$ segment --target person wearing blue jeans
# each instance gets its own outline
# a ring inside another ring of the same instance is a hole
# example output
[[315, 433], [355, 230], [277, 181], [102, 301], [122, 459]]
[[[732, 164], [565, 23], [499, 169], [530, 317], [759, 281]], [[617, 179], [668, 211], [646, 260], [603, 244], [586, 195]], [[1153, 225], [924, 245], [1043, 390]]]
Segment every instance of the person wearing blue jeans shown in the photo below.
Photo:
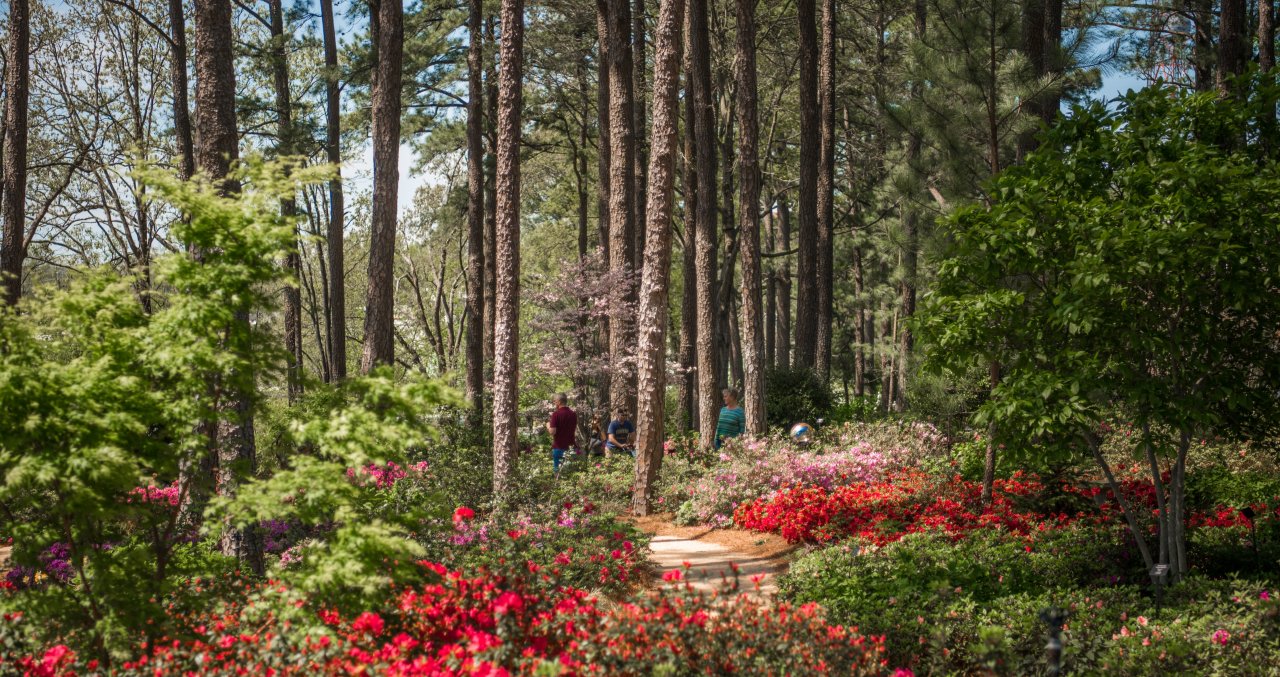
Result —
[[565, 455], [574, 446], [576, 438], [577, 420], [576, 413], [567, 406], [568, 397], [563, 393], [557, 393], [552, 399], [554, 410], [546, 427], [552, 438], [553, 467], [557, 477]]

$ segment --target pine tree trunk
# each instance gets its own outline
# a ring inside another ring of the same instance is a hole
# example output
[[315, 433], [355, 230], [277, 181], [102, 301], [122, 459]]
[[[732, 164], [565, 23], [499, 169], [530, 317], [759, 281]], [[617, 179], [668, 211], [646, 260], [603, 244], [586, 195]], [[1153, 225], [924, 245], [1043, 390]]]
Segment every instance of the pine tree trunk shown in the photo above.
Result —
[[717, 206], [717, 213], [721, 222], [724, 235], [724, 246], [717, 278], [717, 316], [720, 320], [717, 333], [717, 392], [729, 387], [730, 382], [741, 384], [742, 371], [733, 345], [737, 335], [737, 322], [733, 311], [734, 275], [738, 248], [737, 215], [734, 211], [735, 186], [734, 115], [733, 103], [728, 83], [718, 77], [715, 81], [713, 92], [718, 92], [719, 113], [717, 121], [719, 149], [718, 164], [724, 168], [719, 184], [720, 195]]
[[[231, 164], [238, 156], [238, 139], [235, 105], [235, 76], [232, 51], [233, 37], [231, 25], [232, 12], [229, 0], [195, 0], [196, 134], [195, 158], [197, 170], [212, 180], [228, 195], [239, 191], [238, 183], [228, 177]], [[216, 427], [216, 480], [211, 483], [223, 496], [235, 496], [242, 477], [251, 476], [256, 469], [256, 460], [251, 393], [225, 389], [215, 383], [221, 415]], [[237, 557], [259, 575], [264, 571], [260, 536], [253, 528], [240, 529], [229, 525], [223, 529], [220, 543], [223, 554]], [[247, 332], [249, 322], [248, 311], [236, 311], [234, 320]], [[206, 478], [197, 478], [192, 482], [208, 486]], [[202, 509], [203, 505], [196, 503], [193, 507]], [[251, 383], [253, 379], [236, 379]]]
[[646, 51], [646, 0], [634, 0], [634, 6], [631, 13], [632, 25], [633, 105], [634, 116], [635, 206], [635, 259], [634, 268], [637, 272], [637, 284], [645, 253], [647, 215], [648, 171], [649, 154], [646, 143], [648, 136], [645, 96], [648, 66]]
[[180, 159], [179, 168], [179, 177], [186, 180], [195, 174], [195, 166], [192, 131], [188, 99], [188, 68], [184, 8], [183, 0], [169, 0], [169, 9], [171, 52], [170, 72], [173, 101], [173, 125]]
[[597, 76], [598, 178], [599, 192], [597, 209], [598, 213], [598, 225], [602, 262], [607, 263], [611, 262], [610, 222], [609, 209], [611, 197], [611, 162], [610, 155], [612, 147], [610, 129], [610, 76], [611, 64], [609, 50], [610, 21], [608, 0], [597, 0], [597, 57], [598, 71]]
[[6, 60], [3, 135], [3, 193], [0, 197], [0, 214], [4, 221], [3, 241], [0, 245], [0, 280], [3, 284], [3, 301], [15, 306], [21, 297], [23, 261], [26, 255], [26, 214], [29, 82], [30, 78], [30, 14], [28, 0], [10, 0], [8, 46]]
[[483, 103], [482, 73], [483, 69], [482, 40], [483, 0], [469, 0], [468, 31], [469, 44], [467, 60], [468, 70], [467, 137], [468, 169], [468, 244], [466, 316], [467, 320], [466, 354], [467, 360], [465, 380], [466, 396], [472, 407], [472, 420], [478, 422], [483, 415], [484, 368], [484, 272], [485, 266], [484, 235]]
[[577, 76], [580, 84], [581, 104], [581, 114], [578, 135], [573, 156], [575, 179], [578, 202], [578, 249], [580, 262], [585, 264], [591, 252], [589, 227], [588, 152], [590, 141], [590, 121], [587, 114], [590, 106], [589, 91], [587, 84], [587, 58], [584, 54], [583, 60], [579, 65]]
[[744, 379], [743, 400], [747, 429], [752, 435], [763, 435], [767, 429], [764, 393], [764, 362], [766, 354], [761, 302], [760, 211], [760, 171], [758, 159], [758, 137], [759, 133], [757, 71], [755, 49], [756, 35], [755, 12], [757, 0], [736, 0], [736, 65], [739, 182], [739, 239], [741, 250], [742, 281], [741, 288], [742, 308], [741, 327], [745, 335], [742, 351]]
[[[782, 369], [789, 369], [793, 366], [792, 335], [792, 295], [793, 283], [791, 261], [792, 257], [789, 253], [783, 257], [779, 281], [778, 349], [777, 366]], [[790, 252], [792, 239], [791, 234], [790, 205], [784, 192], [779, 197], [778, 205], [780, 238], [783, 252]]]
[[[1263, 74], [1262, 79], [1265, 84], [1275, 85], [1275, 76], [1270, 72], [1275, 66], [1275, 33], [1273, 0], [1259, 0], [1258, 5], [1258, 23], [1257, 27], [1258, 55], [1258, 67]], [[1260, 130], [1260, 143], [1269, 151], [1276, 147], [1277, 118], [1275, 108], [1275, 97], [1271, 96], [1269, 106], [1265, 106], [1259, 122]]]
[[683, 138], [683, 199], [684, 230], [682, 244], [682, 281], [681, 326], [679, 336], [679, 359], [682, 371], [678, 385], [678, 399], [681, 404], [680, 421], [680, 433], [695, 430], [698, 424], [696, 374], [697, 308], [695, 255], [697, 222], [697, 188], [696, 149], [694, 143], [693, 65], [689, 46], [692, 41], [690, 27], [690, 11], [685, 11], [683, 53], [685, 117], [685, 128]]
[[[989, 505], [992, 498], [997, 449], [995, 438], [997, 431], [993, 420], [988, 426], [987, 432], [988, 438], [984, 466], [983, 482], [981, 494], [981, 501], [984, 506]], [[993, 390], [998, 386], [1000, 377], [1000, 365], [993, 361], [989, 366], [989, 386]]]
[[1258, 61], [1259, 69], [1264, 72], [1269, 71], [1275, 66], [1275, 36], [1274, 13], [1274, 0], [1259, 0], [1258, 5], [1258, 22], [1257, 26], [1258, 54]]
[[404, 44], [403, 19], [403, 0], [379, 0], [376, 15], [376, 63], [372, 86], [371, 103], [373, 158], [373, 190], [364, 337], [361, 373], [369, 373], [375, 366], [394, 363], [394, 273], [395, 243], [398, 209], [399, 157], [403, 50]]
[[647, 515], [650, 510], [653, 490], [660, 470], [665, 439], [665, 337], [668, 321], [669, 274], [671, 263], [671, 222], [674, 209], [674, 178], [677, 149], [678, 94], [680, 61], [680, 29], [682, 22], [683, 0], [662, 0], [659, 10], [655, 49], [652, 148], [647, 214], [648, 219], [639, 315], [639, 390], [637, 414], [638, 434], [636, 477], [632, 506], [637, 515]]
[[[777, 273], [771, 259], [770, 265], [765, 268], [763, 272], [765, 281], [765, 308], [764, 312], [765, 324], [764, 334], [765, 340], [766, 368], [771, 369], [776, 368], [777, 362]], [[776, 221], [770, 204], [770, 210], [767, 215], [768, 225], [766, 229], [767, 237], [767, 251], [771, 254], [776, 253]]]
[[[611, 28], [609, 0], [596, 0], [597, 33], [597, 117], [598, 139], [597, 143], [598, 169], [598, 218], [599, 262], [606, 267], [612, 265], [610, 205], [612, 191], [611, 174], [611, 145], [610, 113], [611, 83], [610, 78], [611, 64], [609, 50]], [[601, 318], [599, 329], [600, 352], [610, 350], [611, 329], [610, 315]], [[611, 374], [606, 373], [600, 378], [598, 399], [606, 407], [611, 406]]]
[[1198, 92], [1210, 91], [1214, 87], [1213, 50], [1213, 29], [1214, 23], [1213, 0], [1182, 0], [1182, 11], [1190, 17], [1190, 27], [1193, 34], [1192, 63], [1194, 70], [1194, 89]]
[[719, 409], [717, 340], [718, 332], [716, 273], [717, 260], [715, 174], [715, 148], [709, 51], [708, 0], [690, 0], [688, 11], [690, 15], [690, 39], [686, 46], [690, 53], [693, 70], [694, 125], [692, 131], [694, 139], [697, 175], [696, 236], [695, 260], [697, 293], [697, 363], [700, 445], [709, 449], [713, 444]]
[[[1066, 61], [1062, 48], [1063, 10], [1063, 0], [1044, 0], [1044, 53], [1046, 72], [1054, 76], [1055, 80], [1061, 80], [1065, 70]], [[1046, 94], [1041, 113], [1046, 123], [1051, 123], [1057, 116], [1061, 108], [1062, 88], [1061, 84], [1055, 82]]]
[[1217, 85], [1220, 94], [1224, 96], [1232, 94], [1235, 90], [1231, 80], [1244, 72], [1247, 61], [1245, 41], [1248, 3], [1244, 0], [1222, 0], [1219, 21], [1219, 27]]
[[811, 369], [815, 367], [819, 318], [818, 307], [818, 217], [817, 202], [820, 155], [820, 116], [818, 96], [818, 68], [819, 50], [815, 8], [815, 0], [796, 0], [799, 25], [799, 71], [800, 149], [798, 224], [797, 278], [798, 283], [794, 334], [795, 348], [793, 362], [796, 367]]
[[622, 410], [633, 411], [635, 402], [635, 372], [629, 367], [636, 343], [635, 308], [636, 290], [633, 278], [635, 256], [635, 168], [634, 97], [632, 73], [630, 0], [609, 0], [609, 37], [608, 41], [609, 71], [610, 186], [609, 203], [610, 243], [610, 268], [613, 273], [626, 275], [626, 281], [622, 288], [614, 290], [616, 297], [612, 305], [609, 324], [611, 373], [610, 394], [610, 408], [615, 412]]
[[511, 485], [518, 448], [518, 392], [520, 229], [520, 157], [523, 69], [524, 0], [501, 0], [501, 24], [502, 38], [499, 55], [501, 65], [498, 92], [496, 195], [497, 226], [494, 255], [498, 262], [496, 286], [494, 396], [493, 419], [494, 464], [494, 491], [499, 496], [506, 495]]
[[[1021, 25], [1021, 46], [1028, 63], [1032, 76], [1038, 78], [1044, 75], [1046, 71], [1045, 44], [1046, 27], [1045, 0], [1022, 0]], [[1035, 148], [1036, 142], [1035, 138], [1036, 130], [1032, 128], [1020, 134], [1017, 140], [1017, 157], [1019, 161]], [[1045, 104], [1042, 97], [1033, 97], [1024, 104], [1028, 115], [1042, 117]], [[917, 2], [917, 24], [919, 24], [923, 2]]]
[[[485, 276], [484, 303], [484, 352], [486, 364], [486, 375], [491, 376], [494, 357], [495, 306], [496, 292], [497, 264], [495, 255], [496, 247], [496, 171], [498, 78], [495, 58], [486, 63], [484, 104], [486, 108], [485, 129], [487, 147], [485, 163], [486, 181], [484, 210], [485, 214], [484, 258]], [[491, 47], [497, 45], [495, 34], [495, 14], [486, 17], [485, 40]]]
[[[903, 207], [903, 245], [902, 268], [903, 276], [900, 287], [902, 327], [899, 338], [894, 407], [897, 412], [905, 412], [907, 404], [907, 383], [910, 371], [910, 359], [914, 344], [914, 338], [909, 323], [915, 312], [917, 287], [919, 239], [919, 210], [913, 201], [907, 200]], [[921, 140], [918, 134], [911, 133], [908, 139], [906, 153], [907, 171], [917, 175], [921, 152]], [[915, 4], [915, 24], [917, 39], [925, 40], [927, 10], [925, 0], [918, 0]], [[912, 83], [910, 90], [912, 97], [920, 97], [919, 83]], [[1029, 0], [1033, 5], [1037, 0]]]
[[[287, 157], [296, 154], [297, 133], [292, 120], [292, 107], [287, 52], [288, 37], [285, 32], [284, 14], [281, 0], [270, 0], [269, 4], [272, 44], [270, 52], [277, 119], [277, 157]], [[295, 226], [295, 236], [284, 263], [294, 282], [286, 286], [284, 293], [284, 339], [287, 356], [286, 380], [289, 403], [295, 403], [302, 393], [302, 309], [299, 282], [301, 275], [301, 260], [297, 243], [297, 232]], [[297, 215], [296, 197], [281, 199], [281, 214], [287, 218]]]
[[817, 257], [816, 276], [817, 298], [817, 325], [814, 364], [817, 373], [824, 383], [829, 379], [832, 349], [834, 276], [834, 187], [835, 165], [835, 0], [822, 0], [822, 40], [819, 61], [819, 168], [817, 180]]
[[340, 170], [341, 161], [340, 128], [341, 122], [339, 69], [338, 65], [336, 31], [334, 20], [333, 0], [321, 0], [326, 77], [326, 154], [328, 162], [335, 166], [336, 175], [329, 182], [329, 217], [327, 229], [329, 304], [331, 318], [328, 343], [331, 378], [336, 381], [343, 381], [347, 375], [346, 312], [344, 230], [345, 209], [343, 188]]

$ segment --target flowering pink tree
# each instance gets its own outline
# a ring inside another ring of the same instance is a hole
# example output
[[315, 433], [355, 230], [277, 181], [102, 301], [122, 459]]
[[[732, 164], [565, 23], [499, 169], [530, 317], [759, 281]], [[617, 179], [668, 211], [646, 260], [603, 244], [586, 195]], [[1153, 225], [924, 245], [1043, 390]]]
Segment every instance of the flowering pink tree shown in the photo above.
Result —
[[590, 416], [581, 415], [589, 411], [607, 414], [606, 388], [615, 371], [634, 373], [634, 355], [611, 355], [604, 330], [607, 318], [616, 312], [635, 313], [635, 303], [627, 301], [625, 291], [635, 285], [635, 274], [629, 271], [611, 271], [595, 260], [563, 261], [554, 276], [533, 278], [526, 299], [532, 304], [528, 349], [534, 351], [528, 363], [535, 367], [522, 380], [542, 391], [569, 390], [580, 413], [579, 421], [581, 429], [588, 430]]

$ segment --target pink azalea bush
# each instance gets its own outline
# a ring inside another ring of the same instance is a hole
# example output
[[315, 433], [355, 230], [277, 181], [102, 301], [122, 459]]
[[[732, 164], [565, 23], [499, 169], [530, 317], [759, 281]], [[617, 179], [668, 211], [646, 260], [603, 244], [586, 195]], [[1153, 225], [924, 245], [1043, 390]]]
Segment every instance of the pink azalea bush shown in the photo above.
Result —
[[916, 466], [926, 458], [939, 457], [945, 453], [946, 438], [934, 427], [923, 423], [879, 423], [875, 424], [848, 424], [822, 433], [821, 446], [801, 447], [791, 441], [771, 438], [751, 438], [729, 441], [712, 461], [707, 471], [683, 488], [684, 501], [679, 507], [676, 521], [686, 524], [702, 524], [720, 527], [732, 525], [735, 507], [785, 488], [797, 486], [818, 487], [828, 490], [853, 484], [874, 482], [899, 469]]

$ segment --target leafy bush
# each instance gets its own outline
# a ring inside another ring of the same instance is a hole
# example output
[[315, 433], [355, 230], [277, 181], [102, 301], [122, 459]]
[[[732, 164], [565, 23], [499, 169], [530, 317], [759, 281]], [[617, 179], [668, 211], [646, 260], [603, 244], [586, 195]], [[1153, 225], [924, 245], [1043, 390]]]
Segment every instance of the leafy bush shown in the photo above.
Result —
[[[430, 432], [424, 413], [455, 398], [440, 383], [411, 379], [395, 381], [384, 368], [311, 398], [290, 417], [272, 417], [269, 474], [255, 475], [251, 463], [215, 433], [219, 422], [243, 423], [242, 402], [256, 410], [259, 384], [282, 372], [283, 354], [265, 328], [242, 319], [271, 309], [279, 285], [291, 283], [278, 263], [296, 243], [295, 222], [279, 214], [279, 199], [296, 193], [300, 182], [321, 182], [329, 170], [249, 163], [237, 170], [246, 189], [232, 199], [203, 182], [183, 182], [153, 170], [140, 173], [150, 199], [164, 200], [187, 217], [173, 223], [172, 232], [182, 248], [202, 252], [199, 258], [177, 253], [154, 261], [153, 313], [144, 312], [131, 278], [91, 274], [65, 290], [38, 290], [19, 309], [0, 308], [0, 475], [0, 500], [17, 520], [7, 527], [13, 539], [13, 587], [28, 587], [4, 602], [7, 608], [25, 611], [34, 631], [72, 639], [103, 661], [138, 640], [178, 631], [168, 610], [184, 607], [194, 580], [216, 576], [244, 563], [215, 555], [212, 544], [232, 525], [250, 541], [263, 521], [306, 533], [316, 543], [295, 566], [276, 566], [272, 574], [299, 590], [323, 594], [339, 605], [395, 579], [389, 563], [410, 561], [419, 549], [408, 534], [421, 528], [433, 504], [425, 492], [388, 501], [385, 488], [360, 482], [346, 471], [391, 461], [408, 465], [407, 451], [425, 442]], [[219, 497], [206, 506], [202, 488], [213, 482], [212, 472], [180, 472], [180, 468], [201, 468], [218, 466]]]
[[812, 370], [800, 368], [791, 369], [773, 368], [765, 372], [765, 392], [768, 423], [772, 428], [784, 428], [797, 421], [806, 421], [814, 425], [817, 419], [828, 415], [831, 408], [831, 394], [829, 388]]
[[541, 513], [516, 517], [499, 512], [486, 518], [463, 518], [468, 509], [461, 507], [455, 515], [453, 531], [433, 534], [423, 540], [430, 559], [446, 563], [453, 568], [511, 578], [521, 577], [536, 569], [542, 575], [530, 579], [530, 587], [543, 587], [548, 594], [562, 586], [596, 590], [613, 598], [632, 589], [640, 572], [648, 565], [644, 552], [649, 538], [633, 527], [599, 511], [597, 506], [587, 500], [570, 502]]
[[916, 464], [921, 458], [936, 453], [943, 440], [936, 430], [926, 424], [897, 424], [890, 421], [872, 424], [847, 425], [822, 431], [813, 447], [798, 447], [790, 439], [752, 438], [731, 440], [718, 452], [717, 461], [706, 463], [701, 475], [676, 495], [689, 497], [678, 506], [677, 521], [684, 524], [729, 525], [736, 506], [784, 488], [801, 485], [830, 488], [879, 479], [887, 472]]
[[[809, 553], [798, 560], [780, 582], [781, 595], [793, 603], [820, 602], [833, 622], [857, 625], [863, 633], [884, 634], [891, 664], [906, 665], [923, 674], [993, 671], [997, 674], [1030, 674], [1043, 671], [1046, 626], [1039, 618], [1040, 611], [1055, 606], [1068, 610], [1064, 640], [1064, 669], [1072, 673], [1160, 674], [1249, 672], [1244, 661], [1259, 660], [1280, 641], [1274, 582], [1210, 581], [1197, 577], [1169, 591], [1158, 622], [1141, 562], [1132, 556], [1123, 528], [1076, 527], [1037, 534], [1030, 540], [990, 531], [955, 543], [940, 534], [914, 534], [881, 548], [844, 544]], [[1214, 634], [1221, 629], [1232, 646], [1214, 645]]]
[[[195, 637], [161, 642], [114, 671], [123, 676], [278, 674], [579, 674], [587, 672], [624, 675], [681, 674], [801, 674], [886, 675], [882, 641], [826, 622], [815, 606], [766, 605], [743, 596], [724, 600], [709, 598], [679, 584], [623, 605], [609, 605], [581, 590], [566, 586], [551, 594], [529, 582], [543, 573], [532, 568], [525, 575], [509, 577], [453, 571], [425, 561], [423, 567], [433, 581], [404, 589], [386, 590], [384, 597], [361, 613], [341, 614], [321, 609], [316, 622], [304, 629], [262, 614], [264, 602], [255, 600], [206, 613]], [[62, 645], [27, 653], [9, 653], [10, 642], [4, 641], [24, 619], [7, 617], [0, 624], [0, 667], [52, 675], [83, 674], [98, 667]]]

